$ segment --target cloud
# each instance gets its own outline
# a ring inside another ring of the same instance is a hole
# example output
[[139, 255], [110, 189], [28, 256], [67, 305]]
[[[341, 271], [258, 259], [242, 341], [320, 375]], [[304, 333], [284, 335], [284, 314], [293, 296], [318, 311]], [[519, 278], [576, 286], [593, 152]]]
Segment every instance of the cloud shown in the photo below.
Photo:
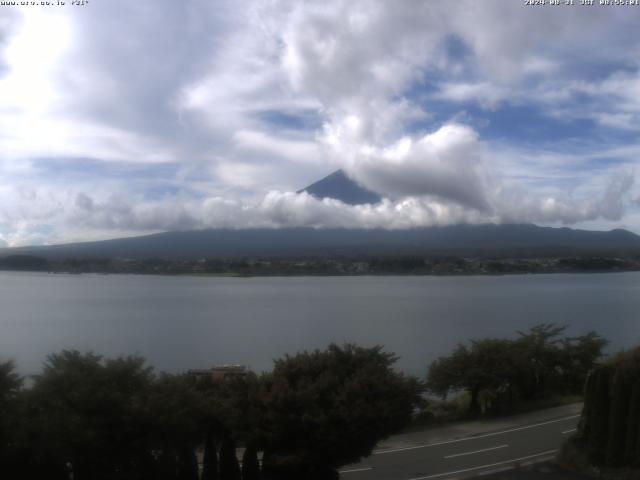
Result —
[[509, 97], [509, 92], [503, 87], [487, 82], [480, 82], [478, 83], [450, 83], [443, 85], [436, 97], [441, 99], [458, 102], [462, 102], [477, 101], [483, 108], [496, 108], [498, 104]]
[[339, 131], [328, 135], [327, 141], [332, 148], [334, 156], [347, 160], [347, 170], [354, 178], [367, 187], [379, 193], [392, 198], [401, 198], [411, 196], [432, 196], [470, 208], [485, 212], [491, 209], [488, 197], [489, 179], [485, 169], [482, 146], [475, 131], [466, 126], [457, 124], [448, 124], [434, 132], [418, 138], [404, 137], [387, 147], [379, 148], [358, 142], [353, 146], [349, 141], [351, 131], [359, 129], [355, 118], [351, 125], [347, 124], [346, 133]]
[[[638, 23], [625, 9], [599, 8], [534, 9], [498, 0], [454, 2], [384, 2], [369, 0], [331, 0], [320, 3], [279, 1], [166, 2], [113, 0], [78, 9], [3, 9], [0, 15], [0, 230], [9, 244], [107, 237], [163, 230], [214, 227], [287, 226], [393, 228], [462, 222], [504, 221], [573, 224], [588, 221], [606, 228], [636, 218], [638, 189], [632, 178], [640, 147], [633, 134], [640, 122], [638, 48], [629, 45]], [[354, 206], [291, 193], [338, 168], [344, 168], [353, 178], [387, 198], [378, 206]]]
[[[432, 196], [410, 196], [395, 200], [386, 199], [375, 205], [349, 205], [333, 199], [319, 199], [306, 193], [271, 191], [254, 203], [215, 196], [197, 200], [179, 195], [169, 195], [154, 201], [112, 194], [102, 197], [79, 191], [70, 198], [53, 191], [20, 190], [0, 192], [0, 199], [4, 200], [13, 193], [22, 198], [21, 208], [11, 210], [13, 218], [7, 216], [8, 211], [0, 211], [0, 228], [7, 224], [18, 225], [17, 229], [2, 238], [11, 246], [30, 244], [65, 242], [87, 239], [86, 232], [93, 232], [91, 239], [108, 238], [171, 230], [185, 230], [211, 228], [276, 228], [299, 227], [322, 228], [373, 228], [400, 229], [464, 223], [505, 223], [540, 222], [550, 224], [571, 224], [603, 217], [615, 220], [619, 219], [633, 182], [632, 173], [612, 178], [601, 198], [588, 197], [588, 192], [579, 192], [572, 195], [557, 191], [544, 196], [528, 195], [525, 191], [514, 189], [496, 190], [491, 199], [493, 210], [484, 211]], [[54, 231], [48, 226], [51, 222], [62, 227]]]

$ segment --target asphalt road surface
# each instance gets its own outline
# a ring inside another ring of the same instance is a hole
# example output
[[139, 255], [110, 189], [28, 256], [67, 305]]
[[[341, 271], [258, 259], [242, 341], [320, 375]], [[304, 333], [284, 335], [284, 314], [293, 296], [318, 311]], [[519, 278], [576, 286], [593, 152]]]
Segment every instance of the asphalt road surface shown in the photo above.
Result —
[[528, 463], [552, 458], [565, 440], [575, 431], [580, 416], [570, 411], [570, 415], [546, 419], [536, 418], [534, 423], [518, 424], [497, 430], [455, 439], [435, 441], [392, 448], [381, 448], [360, 463], [344, 467], [341, 471], [341, 480], [419, 480], [461, 478]]

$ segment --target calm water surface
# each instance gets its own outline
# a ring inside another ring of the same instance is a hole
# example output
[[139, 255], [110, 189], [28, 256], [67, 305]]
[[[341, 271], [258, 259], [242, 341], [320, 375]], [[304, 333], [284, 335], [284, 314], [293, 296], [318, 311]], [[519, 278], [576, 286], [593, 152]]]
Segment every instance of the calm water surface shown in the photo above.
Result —
[[594, 329], [611, 340], [613, 350], [640, 344], [640, 273], [453, 277], [332, 277], [232, 278], [114, 275], [65, 275], [0, 272], [0, 359], [14, 358], [23, 373], [37, 372], [47, 354], [68, 347], [110, 355], [140, 353], [159, 370], [178, 371], [221, 363], [242, 363], [258, 371], [270, 369], [273, 358], [304, 349], [323, 348], [330, 342], [354, 342], [368, 346], [380, 344], [401, 356], [397, 366], [408, 373], [423, 375], [431, 359], [448, 352], [458, 341], [489, 336], [508, 336], [543, 321], [570, 325], [570, 334], [581, 334]]

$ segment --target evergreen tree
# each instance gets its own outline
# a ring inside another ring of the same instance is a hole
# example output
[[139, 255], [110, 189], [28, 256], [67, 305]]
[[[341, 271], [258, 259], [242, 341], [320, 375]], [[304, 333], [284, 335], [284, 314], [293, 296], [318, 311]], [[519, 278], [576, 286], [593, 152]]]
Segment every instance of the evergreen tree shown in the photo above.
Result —
[[212, 432], [211, 431], [206, 435], [203, 463], [203, 468], [201, 480], [218, 480], [219, 477], [218, 472], [218, 461], [215, 440]]
[[629, 412], [627, 422], [627, 431], [625, 445], [624, 460], [625, 464], [630, 465], [634, 464], [635, 461], [640, 460], [640, 455], [636, 455], [640, 450], [640, 381], [636, 381], [632, 388], [632, 390], [629, 401]]
[[611, 403], [610, 401], [608, 428], [605, 461], [607, 465], [614, 467], [618, 467], [624, 464], [625, 449], [625, 445], [627, 434], [627, 418], [629, 411], [629, 403], [631, 392], [631, 387], [629, 379], [623, 369], [617, 369], [612, 382]]
[[578, 426], [578, 431], [582, 437], [587, 438], [589, 434], [591, 423], [592, 408], [593, 402], [586, 400], [593, 398], [595, 394], [595, 371], [591, 371], [587, 377], [584, 388], [584, 395], [585, 400], [580, 420]]
[[590, 429], [588, 441], [589, 458], [596, 464], [603, 464], [608, 432], [610, 392], [610, 371], [609, 367], [604, 366], [596, 370], [594, 380], [595, 384], [593, 397], [587, 400], [592, 402], [590, 420]]
[[619, 467], [640, 467], [640, 347], [618, 355], [597, 368], [590, 374], [586, 387], [585, 404], [579, 430], [579, 435], [576, 439], [576, 445], [584, 445], [590, 462], [596, 466]]
[[22, 386], [22, 380], [16, 372], [13, 362], [8, 362], [0, 363], [0, 468], [4, 469], [6, 474], [8, 468], [14, 467], [18, 469], [23, 466], [20, 461], [16, 458], [18, 454], [15, 447], [17, 432], [21, 427], [18, 410], [20, 405], [19, 398]]
[[177, 480], [199, 480], [199, 476], [197, 458], [193, 449], [185, 446], [181, 450], [178, 459], [178, 473]]
[[177, 480], [177, 470], [178, 470], [176, 458], [173, 452], [169, 448], [165, 448], [160, 455], [156, 463], [156, 478], [159, 480]]
[[261, 480], [261, 475], [259, 463], [257, 455], [257, 449], [252, 445], [248, 445], [243, 455], [242, 468], [242, 480]]
[[220, 453], [220, 480], [241, 480], [241, 473], [240, 468], [236, 454], [236, 445], [230, 433], [227, 431], [223, 437]]

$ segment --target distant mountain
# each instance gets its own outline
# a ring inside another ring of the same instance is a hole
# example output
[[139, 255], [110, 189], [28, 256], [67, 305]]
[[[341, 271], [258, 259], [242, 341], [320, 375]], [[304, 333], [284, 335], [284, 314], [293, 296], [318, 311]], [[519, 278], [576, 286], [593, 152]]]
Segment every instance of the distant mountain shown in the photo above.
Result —
[[0, 256], [28, 254], [54, 259], [71, 257], [88, 258], [113, 258], [117, 257], [135, 259], [150, 258], [183, 259], [271, 256], [276, 257], [308, 256], [407, 255], [449, 254], [466, 256], [483, 255], [512, 256], [571, 255], [581, 253], [640, 254], [640, 236], [624, 230], [591, 231], [534, 226], [529, 224], [515, 225], [489, 225], [462, 225], [401, 230], [325, 229], [298, 228], [288, 229], [255, 229], [233, 230], [224, 229], [172, 232], [129, 238], [51, 246], [0, 249]]
[[382, 198], [378, 194], [367, 189], [351, 179], [345, 174], [343, 170], [337, 170], [324, 178], [314, 183], [299, 191], [297, 193], [306, 192], [320, 198], [331, 198], [339, 200], [347, 204], [355, 205], [364, 204], [374, 204], [380, 202]]
[[[621, 229], [609, 231], [591, 231], [562, 228], [541, 227], [530, 224], [518, 224], [502, 225], [487, 224], [483, 225], [461, 225], [395, 230], [285, 228], [281, 229], [218, 229], [168, 232], [137, 237], [58, 245], [0, 249], [0, 258], [9, 256], [32, 255], [51, 259], [76, 258], [118, 258], [138, 259], [149, 258], [182, 259], [254, 257], [297, 257], [301, 256], [414, 255], [444, 254], [476, 256], [486, 255], [499, 256], [519, 256], [568, 255], [593, 252], [610, 255], [621, 254], [640, 254], [640, 236]], [[301, 190], [320, 198], [334, 198], [349, 204], [377, 203], [382, 199], [379, 195], [366, 189], [350, 179], [341, 169]]]

